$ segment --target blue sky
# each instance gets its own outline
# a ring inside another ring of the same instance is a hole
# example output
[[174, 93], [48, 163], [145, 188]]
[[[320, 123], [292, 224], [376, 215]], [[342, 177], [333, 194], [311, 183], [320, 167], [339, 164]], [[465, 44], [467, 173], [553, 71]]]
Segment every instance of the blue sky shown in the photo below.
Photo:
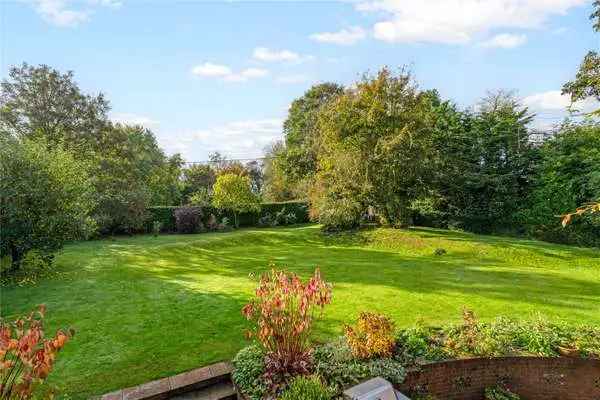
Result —
[[[313, 84], [327, 80], [349, 85], [365, 71], [375, 71], [386, 64], [392, 68], [408, 65], [422, 88], [437, 88], [443, 96], [468, 107], [491, 89], [514, 89], [533, 110], [539, 112], [538, 127], [560, 120], [569, 101], [559, 95], [561, 84], [572, 77], [587, 50], [598, 49], [600, 35], [594, 34], [590, 24], [591, 1], [581, 0], [379, 0], [331, 2], [227, 2], [135, 0], [4, 0], [0, 5], [2, 16], [2, 77], [12, 64], [47, 64], [64, 71], [72, 69], [83, 91], [105, 93], [112, 103], [111, 119], [144, 124], [153, 130], [168, 153], [181, 152], [188, 161], [204, 161], [209, 153], [218, 150], [235, 159], [261, 156], [264, 147], [281, 136], [281, 125], [291, 101]], [[591, 100], [581, 107], [593, 107]]]

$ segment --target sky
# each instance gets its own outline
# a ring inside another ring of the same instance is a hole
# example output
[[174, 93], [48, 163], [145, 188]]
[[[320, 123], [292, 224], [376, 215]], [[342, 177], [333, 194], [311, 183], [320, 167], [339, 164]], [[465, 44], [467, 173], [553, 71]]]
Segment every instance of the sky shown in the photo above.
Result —
[[[265, 147], [282, 137], [282, 125], [292, 100], [302, 95], [312, 84], [329, 81], [350, 85], [367, 72], [373, 73], [385, 65], [395, 70], [407, 65], [422, 89], [437, 89], [443, 97], [468, 108], [491, 90], [513, 90], [531, 110], [539, 114], [534, 126], [544, 127], [562, 120], [570, 101], [559, 93], [563, 83], [573, 78], [586, 51], [600, 48], [600, 34], [595, 34], [588, 17], [592, 9], [591, 0], [421, 0], [293, 1], [93, 0], [0, 0], [0, 61], [2, 78], [6, 78], [11, 64], [46, 64], [62, 71], [72, 70], [82, 91], [92, 94], [103, 92], [111, 102], [110, 118], [115, 121], [141, 124], [153, 130], [161, 146], [170, 154], [180, 152], [187, 161], [205, 161], [214, 150], [233, 158], [251, 158], [263, 156]], [[578, 105], [581, 110], [590, 110], [595, 104], [590, 100]]]

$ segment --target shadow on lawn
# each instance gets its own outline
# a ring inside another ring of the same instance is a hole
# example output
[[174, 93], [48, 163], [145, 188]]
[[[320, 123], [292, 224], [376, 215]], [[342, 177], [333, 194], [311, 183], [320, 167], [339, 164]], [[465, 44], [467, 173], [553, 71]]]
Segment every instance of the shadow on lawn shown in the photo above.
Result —
[[[597, 298], [600, 291], [600, 283], [570, 277], [560, 271], [553, 270], [549, 272], [528, 267], [520, 268], [505, 264], [504, 260], [454, 250], [442, 257], [430, 255], [410, 256], [363, 247], [355, 247], [353, 239], [341, 245], [330, 238], [324, 238], [313, 229], [299, 234], [292, 229], [254, 232], [248, 231], [243, 234], [222, 237], [217, 240], [195, 242], [152, 249], [136, 248], [133, 255], [128, 252], [132, 249], [118, 251], [123, 256], [132, 258], [130, 263], [142, 269], [159, 261], [159, 266], [153, 268], [152, 274], [162, 279], [178, 281], [182, 283], [201, 285], [204, 276], [222, 276], [230, 278], [245, 278], [251, 275], [256, 276], [267, 269], [269, 260], [280, 266], [296, 272], [305, 277], [310, 275], [316, 266], [321, 266], [325, 279], [335, 284], [389, 287], [412, 293], [473, 295], [508, 302], [517, 302], [560, 308], [567, 310], [589, 310], [597, 308]], [[472, 240], [471, 235], [453, 232], [446, 236], [456, 240]], [[425, 229], [419, 233], [442, 236]], [[254, 282], [248, 278], [246, 288], [254, 287]], [[502, 238], [493, 238], [492, 242], [502, 244]], [[536, 248], [538, 244], [532, 243], [524, 246]]]
[[523, 238], [519, 238], [488, 235], [480, 235], [466, 232], [462, 232], [439, 229], [414, 227], [409, 230], [416, 233], [423, 238], [440, 238], [451, 241], [466, 242], [471, 242], [502, 247], [512, 249], [520, 249], [530, 251], [542, 256], [547, 257], [556, 258], [567, 261], [578, 256], [583, 256], [600, 259], [600, 249], [596, 248], [580, 248], [567, 245], [555, 244]]

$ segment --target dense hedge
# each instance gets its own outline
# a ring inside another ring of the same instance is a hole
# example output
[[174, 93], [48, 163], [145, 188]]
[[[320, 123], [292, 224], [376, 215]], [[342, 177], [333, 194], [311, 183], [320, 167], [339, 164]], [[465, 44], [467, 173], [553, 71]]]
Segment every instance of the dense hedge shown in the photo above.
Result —
[[[239, 215], [239, 223], [241, 227], [258, 225], [259, 219], [269, 214], [273, 215], [285, 209], [285, 212], [294, 214], [298, 223], [308, 222], [308, 204], [303, 201], [287, 201], [289, 202], [262, 203], [259, 212], [243, 213]], [[158, 206], [158, 207], [148, 207], [148, 218], [146, 224], [146, 232], [152, 232], [152, 226], [154, 221], [159, 221], [161, 224], [161, 232], [176, 232], [175, 210], [181, 207], [177, 206]], [[219, 222], [226, 216], [231, 223], [233, 220], [233, 214], [227, 210], [223, 210], [208, 206], [209, 207], [201, 207], [202, 213], [202, 224], [206, 225], [211, 214], [215, 216]]]

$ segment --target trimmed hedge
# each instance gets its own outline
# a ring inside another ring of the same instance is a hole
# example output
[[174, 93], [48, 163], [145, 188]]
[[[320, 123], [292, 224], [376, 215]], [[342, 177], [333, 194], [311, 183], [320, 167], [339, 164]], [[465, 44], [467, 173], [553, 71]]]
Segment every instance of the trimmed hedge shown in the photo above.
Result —
[[[304, 223], [309, 221], [308, 208], [308, 203], [304, 201], [286, 201], [288, 202], [262, 203], [258, 212], [243, 213], [239, 215], [239, 227], [257, 226], [260, 218], [268, 214], [273, 215], [284, 209], [289, 213], [293, 213], [296, 217], [297, 223]], [[154, 221], [159, 221], [161, 224], [161, 232], [167, 232], [171, 233], [177, 231], [176, 227], [175, 212], [181, 206], [159, 206], [147, 208], [148, 218], [146, 222], [146, 232], [152, 232], [152, 226]], [[206, 207], [200, 207], [202, 211], [202, 224], [206, 226], [207, 221], [211, 214], [215, 214], [219, 223], [225, 217], [233, 222], [233, 214], [229, 211], [208, 206]]]

